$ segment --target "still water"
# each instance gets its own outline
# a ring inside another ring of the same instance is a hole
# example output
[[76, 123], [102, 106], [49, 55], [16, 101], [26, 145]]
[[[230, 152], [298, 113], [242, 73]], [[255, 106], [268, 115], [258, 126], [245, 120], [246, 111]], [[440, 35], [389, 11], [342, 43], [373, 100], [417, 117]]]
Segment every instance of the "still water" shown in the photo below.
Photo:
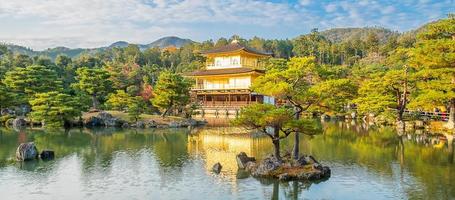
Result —
[[[331, 167], [333, 175], [329, 180], [317, 183], [295, 182], [281, 182], [255, 179], [237, 170], [235, 155], [242, 151], [261, 159], [273, 151], [269, 138], [250, 134], [242, 134], [243, 129], [232, 127], [209, 127], [191, 130], [185, 129], [158, 129], [142, 130], [102, 129], [98, 130], [78, 129], [62, 131], [27, 130], [18, 132], [10, 129], [0, 129], [0, 199], [107, 199], [111, 200], [120, 199], [455, 199], [455, 170], [453, 145], [448, 145], [442, 136], [435, 136], [419, 132], [398, 137], [391, 128], [378, 128], [352, 124], [338, 123], [327, 123], [323, 134], [312, 137], [304, 137], [300, 144], [304, 154], [312, 154], [322, 163]], [[15, 154], [15, 150], [20, 142], [34, 141], [39, 149], [53, 149], [56, 153], [56, 159], [47, 162], [43, 161], [16, 163], [11, 161]], [[215, 162], [220, 162], [223, 166], [221, 174], [216, 175], [211, 172], [211, 168]], [[285, 149], [290, 149], [292, 142], [292, 136], [282, 144]]]

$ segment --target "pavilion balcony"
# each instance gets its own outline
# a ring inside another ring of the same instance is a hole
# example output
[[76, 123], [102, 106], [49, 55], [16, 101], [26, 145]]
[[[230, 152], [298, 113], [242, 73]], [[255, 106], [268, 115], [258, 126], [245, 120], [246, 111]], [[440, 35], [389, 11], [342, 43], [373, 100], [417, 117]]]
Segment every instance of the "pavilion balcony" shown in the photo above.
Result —
[[245, 89], [249, 89], [250, 87], [249, 85], [239, 86], [235, 86], [227, 84], [223, 84], [225, 85], [217, 85], [217, 87], [209, 87], [202, 85], [198, 85], [191, 88], [191, 90], [224, 90], [229, 89], [233, 90], [240, 89], [244, 90]]
[[255, 69], [259, 68], [261, 69], [263, 68], [263, 64], [256, 64], [244, 63], [240, 62], [242, 63], [233, 64], [221, 65], [217, 65], [214, 63], [206, 63], [206, 69], [210, 70], [213, 69], [233, 68], [242, 68], [240, 67], [247, 68], [251, 68]]
[[212, 101], [208, 102], [199, 102], [199, 105], [203, 108], [209, 108], [213, 107], [220, 108], [238, 108], [246, 106], [252, 103], [256, 103], [257, 102], [247, 101], [237, 101], [233, 102], [221, 101]]

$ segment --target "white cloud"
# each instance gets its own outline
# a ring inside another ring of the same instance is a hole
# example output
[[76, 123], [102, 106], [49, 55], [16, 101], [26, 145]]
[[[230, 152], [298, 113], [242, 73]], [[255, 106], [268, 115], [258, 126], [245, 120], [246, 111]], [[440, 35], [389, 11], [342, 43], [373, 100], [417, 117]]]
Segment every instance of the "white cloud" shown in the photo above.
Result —
[[[30, 40], [34, 34], [38, 38], [45, 33], [51, 42], [60, 39], [68, 46], [81, 46], [100, 43], [107, 41], [112, 41], [120, 39], [141, 42], [146, 42], [164, 35], [175, 35], [188, 34], [191, 28], [191, 24], [212, 23], [222, 23], [264, 26], [271, 26], [284, 23], [290, 23], [299, 18], [297, 12], [291, 9], [290, 5], [282, 3], [276, 3], [247, 0], [230, 0], [224, 1], [210, 0], [100, 0], [5, 0], [0, 0], [0, 24], [4, 20], [31, 20], [39, 18], [36, 24], [28, 27], [22, 27], [13, 32], [27, 32], [27, 33], [15, 34], [0, 32], [0, 40], [7, 41], [23, 41]], [[68, 43], [68, 38], [85, 38], [97, 42], [90, 42]], [[42, 48], [50, 46], [42, 46], [42, 39], [37, 39], [37, 44], [27, 43], [36, 48]], [[43, 32], [42, 27], [46, 27], [47, 32]]]
[[207, 39], [211, 36], [220, 35], [224, 33], [247, 32], [251, 35], [261, 35], [266, 36], [271, 32], [279, 33], [282, 38], [293, 37], [297, 34], [304, 33], [312, 28], [324, 29], [334, 27], [373, 26], [374, 25], [407, 30], [430, 20], [445, 16], [449, 11], [454, 12], [454, 0], [431, 1], [393, 0], [389, 1], [369, 0], [353, 1], [355, 0], [325, 1], [301, 0], [293, 4], [286, 1], [272, 2], [253, 0], [0, 0], [0, 23], [2, 27], [0, 34], [0, 41], [12, 42], [29, 46], [38, 49], [56, 46], [83, 47], [91, 47], [108, 44], [117, 40], [124, 40], [137, 43], [145, 43], [166, 35], [174, 35], [191, 38]]
[[300, 1], [300, 5], [305, 6], [310, 5], [312, 2], [312, 0], [300, 0], [299, 3]]
[[337, 7], [337, 5], [335, 4], [329, 4], [325, 6], [325, 11], [330, 13], [336, 11]]

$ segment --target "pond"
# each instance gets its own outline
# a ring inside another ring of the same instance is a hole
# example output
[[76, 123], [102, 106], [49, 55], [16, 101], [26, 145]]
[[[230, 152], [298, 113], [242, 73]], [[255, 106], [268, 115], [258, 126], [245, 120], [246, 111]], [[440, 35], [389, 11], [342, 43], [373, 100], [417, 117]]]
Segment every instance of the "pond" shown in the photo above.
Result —
[[[184, 129], [149, 129], [145, 130], [123, 129], [74, 129], [67, 131], [26, 130], [18, 132], [10, 129], [0, 129], [0, 193], [3, 199], [188, 199], [455, 199], [455, 184], [450, 183], [455, 179], [454, 148], [441, 136], [428, 135], [422, 131], [398, 137], [392, 128], [378, 128], [357, 124], [332, 122], [323, 124], [325, 130], [323, 134], [311, 137], [304, 137], [299, 146], [305, 154], [312, 154], [323, 164], [332, 167], [332, 178], [319, 183], [297, 182], [282, 182], [255, 179], [237, 170], [235, 155], [242, 151], [258, 158], [263, 158], [273, 151], [269, 138], [252, 134], [245, 134], [243, 129], [233, 127], [206, 127], [192, 130]], [[18, 143], [34, 141], [39, 149], [53, 149], [56, 153], [56, 160], [18, 163], [12, 161]], [[221, 174], [216, 175], [211, 172], [212, 165], [219, 161], [223, 166]], [[283, 142], [283, 149], [289, 149], [292, 145], [292, 136]]]

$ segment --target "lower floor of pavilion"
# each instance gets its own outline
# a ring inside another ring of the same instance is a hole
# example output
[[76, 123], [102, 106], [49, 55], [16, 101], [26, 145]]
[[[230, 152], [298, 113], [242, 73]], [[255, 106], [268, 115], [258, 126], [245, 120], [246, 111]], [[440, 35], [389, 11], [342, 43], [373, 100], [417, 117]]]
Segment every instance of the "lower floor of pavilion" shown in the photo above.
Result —
[[255, 94], [251, 93], [247, 94], [233, 94], [227, 93], [229, 94], [196, 94], [194, 100], [202, 107], [241, 107], [254, 103], [264, 103], [264, 96], [262, 95]]

